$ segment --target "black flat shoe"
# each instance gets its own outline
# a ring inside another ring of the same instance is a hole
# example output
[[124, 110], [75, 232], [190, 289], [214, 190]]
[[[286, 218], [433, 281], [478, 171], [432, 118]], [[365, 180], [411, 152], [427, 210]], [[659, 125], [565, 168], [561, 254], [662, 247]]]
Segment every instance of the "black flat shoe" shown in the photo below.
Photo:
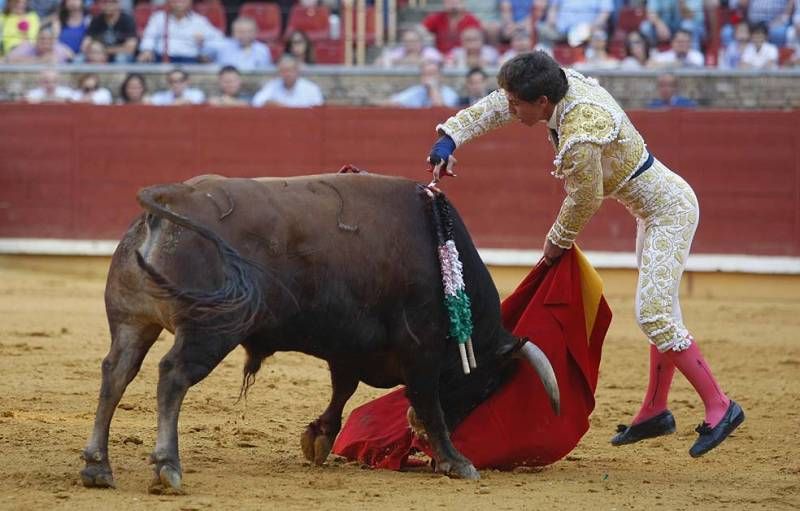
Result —
[[712, 429], [708, 423], [703, 423], [695, 429], [699, 434], [698, 439], [690, 449], [689, 452], [692, 457], [698, 457], [713, 449], [723, 441], [744, 421], [745, 417], [743, 410], [737, 403], [731, 400], [728, 408], [725, 414], [719, 423]]
[[639, 424], [627, 426], [622, 424], [618, 426], [616, 435], [610, 440], [612, 445], [617, 446], [634, 443], [646, 439], [670, 434], [676, 432], [676, 425], [674, 417], [668, 409], [660, 414], [649, 419]]

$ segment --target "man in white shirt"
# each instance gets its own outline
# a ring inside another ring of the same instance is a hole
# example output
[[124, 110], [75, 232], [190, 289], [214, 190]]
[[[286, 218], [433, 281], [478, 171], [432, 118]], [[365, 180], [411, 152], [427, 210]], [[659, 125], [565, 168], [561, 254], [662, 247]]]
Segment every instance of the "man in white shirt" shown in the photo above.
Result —
[[755, 69], [769, 69], [778, 67], [779, 56], [779, 52], [776, 46], [767, 41], [769, 32], [769, 28], [766, 23], [759, 23], [752, 28], [750, 40], [742, 53], [740, 64], [740, 68]]
[[257, 92], [251, 104], [256, 107], [269, 106], [278, 106], [299, 108], [319, 106], [323, 104], [324, 100], [321, 90], [316, 84], [307, 79], [299, 77], [298, 61], [289, 55], [285, 55], [279, 60], [278, 67], [279, 77], [268, 82]]
[[681, 29], [675, 32], [672, 41], [670, 50], [663, 52], [657, 52], [652, 56], [651, 61], [655, 67], [672, 68], [690, 68], [703, 67], [705, 60], [702, 53], [691, 48], [692, 40], [692, 36], [690, 32]]
[[214, 49], [216, 63], [223, 67], [232, 66], [242, 71], [264, 70], [272, 67], [272, 60], [269, 48], [264, 44], [256, 40], [257, 30], [256, 22], [252, 18], [239, 16], [232, 25], [232, 38], [226, 39], [220, 44], [219, 48]]
[[25, 101], [31, 103], [57, 102], [60, 103], [72, 101], [75, 97], [76, 92], [72, 89], [65, 86], [59, 85], [59, 73], [53, 69], [46, 69], [40, 73], [39, 82], [39, 87], [30, 90], [25, 96]]
[[168, 56], [169, 61], [175, 63], [198, 63], [208, 53], [209, 49], [220, 44], [224, 38], [223, 34], [211, 24], [207, 18], [191, 10], [193, 0], [167, 0], [167, 11], [155, 11], [150, 17], [144, 31], [140, 45], [139, 62], [158, 62], [164, 60], [164, 54]]
[[184, 70], [177, 69], [172, 71], [167, 75], [167, 79], [169, 86], [169, 90], [159, 91], [153, 94], [150, 100], [151, 104], [159, 106], [202, 104], [205, 102], [205, 95], [201, 90], [189, 87], [189, 76]]

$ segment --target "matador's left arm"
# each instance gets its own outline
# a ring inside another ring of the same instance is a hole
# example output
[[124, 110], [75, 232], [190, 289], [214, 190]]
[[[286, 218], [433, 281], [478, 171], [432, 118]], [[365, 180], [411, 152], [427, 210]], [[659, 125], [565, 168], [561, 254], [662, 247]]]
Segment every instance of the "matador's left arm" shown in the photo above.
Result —
[[458, 147], [467, 142], [490, 131], [505, 125], [514, 119], [510, 112], [506, 95], [503, 90], [497, 90], [488, 95], [470, 107], [461, 110], [442, 124], [436, 126], [438, 131], [450, 136]]

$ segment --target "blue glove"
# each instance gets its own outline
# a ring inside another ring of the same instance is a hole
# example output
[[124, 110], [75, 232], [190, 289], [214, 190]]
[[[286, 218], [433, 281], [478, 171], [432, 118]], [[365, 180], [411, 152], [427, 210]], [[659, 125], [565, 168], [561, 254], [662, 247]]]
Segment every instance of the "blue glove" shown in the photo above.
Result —
[[429, 163], [433, 166], [437, 165], [442, 162], [446, 163], [455, 150], [456, 148], [456, 144], [452, 138], [448, 135], [442, 135], [433, 146], [428, 158]]

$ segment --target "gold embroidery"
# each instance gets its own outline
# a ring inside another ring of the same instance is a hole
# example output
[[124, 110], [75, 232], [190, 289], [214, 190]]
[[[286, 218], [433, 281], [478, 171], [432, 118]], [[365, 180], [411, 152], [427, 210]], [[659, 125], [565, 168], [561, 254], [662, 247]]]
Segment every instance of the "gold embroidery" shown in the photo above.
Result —
[[661, 351], [687, 349], [690, 343], [689, 333], [682, 321], [678, 299], [679, 285], [691, 244], [699, 219], [699, 209], [696, 197], [690, 185], [658, 161], [654, 161], [653, 167], [626, 184], [615, 194], [615, 198], [627, 208], [639, 221], [639, 234], [642, 238], [637, 299], [637, 321], [649, 340]]
[[600, 206], [603, 199], [603, 185], [601, 165], [601, 148], [597, 144], [587, 143], [581, 143], [573, 147], [566, 155], [562, 163], [562, 172], [565, 178], [565, 188], [567, 195], [561, 207], [559, 214], [548, 235], [548, 239], [553, 243], [562, 248], [570, 248], [578, 234]]
[[437, 131], [441, 130], [452, 138], [458, 146], [501, 126], [509, 123], [514, 119], [509, 110], [507, 98], [504, 91], [496, 90], [473, 105], [460, 111], [445, 122], [436, 127]]

